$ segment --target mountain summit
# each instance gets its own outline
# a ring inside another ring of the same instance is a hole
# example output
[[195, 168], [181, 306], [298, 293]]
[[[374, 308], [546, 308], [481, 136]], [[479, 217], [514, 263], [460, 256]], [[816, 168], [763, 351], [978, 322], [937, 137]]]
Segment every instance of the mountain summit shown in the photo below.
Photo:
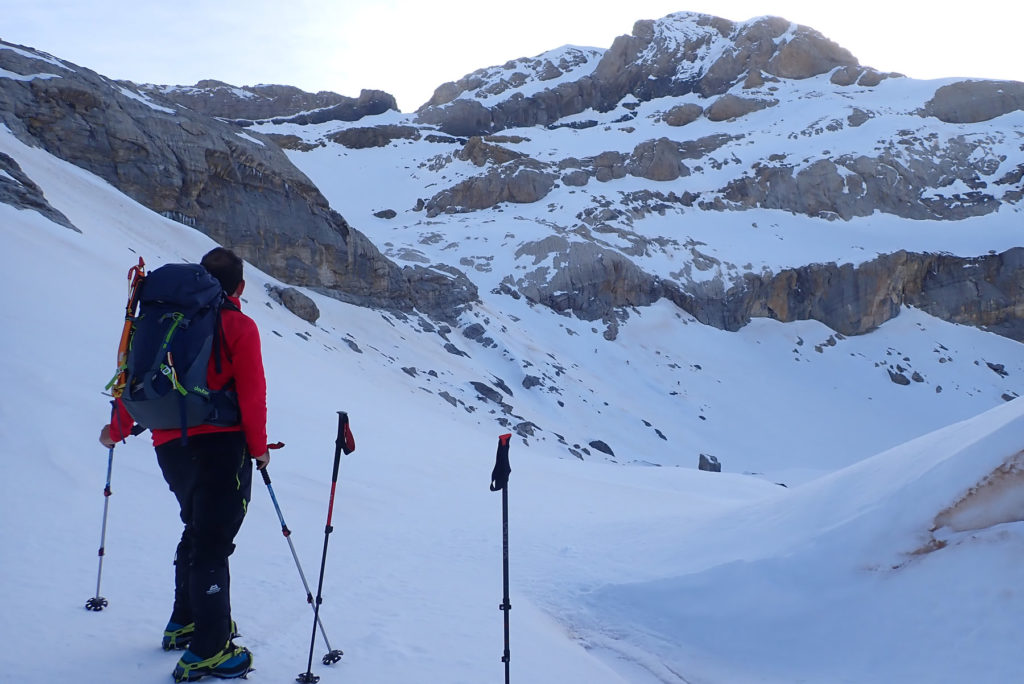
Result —
[[589, 109], [602, 113], [615, 108], [627, 97], [642, 101], [697, 94], [705, 98], [724, 94], [740, 83], [749, 88], [762, 85], [766, 78], [805, 79], [843, 69], [838, 79], [876, 85], [884, 76], [860, 67], [852, 55], [814, 30], [772, 16], [740, 23], [707, 15], [683, 12], [667, 16], [659, 21], [645, 20], [636, 22], [631, 35], [618, 37], [608, 50], [588, 50], [567, 47], [527, 60], [515, 60], [498, 69], [481, 69], [454, 83], [443, 84], [419, 111], [422, 121], [439, 124], [442, 129], [457, 135], [479, 135], [519, 126], [547, 125]]

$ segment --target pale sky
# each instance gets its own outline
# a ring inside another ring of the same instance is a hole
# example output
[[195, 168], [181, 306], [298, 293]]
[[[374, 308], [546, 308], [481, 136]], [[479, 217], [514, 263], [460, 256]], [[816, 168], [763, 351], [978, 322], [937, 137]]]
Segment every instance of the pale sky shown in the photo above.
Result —
[[355, 98], [361, 89], [382, 89], [396, 96], [400, 109], [410, 112], [428, 100], [436, 87], [475, 70], [520, 57], [530, 57], [565, 44], [609, 48], [617, 35], [629, 34], [636, 19], [657, 19], [676, 11], [699, 11], [739, 21], [770, 14], [812, 27], [849, 50], [865, 65], [918, 78], [975, 77], [1024, 80], [1024, 59], [1020, 51], [1024, 4], [1010, 0], [947, 1], [871, 0], [832, 2], [825, 0], [633, 0], [581, 3], [523, 0], [499, 3], [477, 0], [119, 0], [0, 0], [0, 39], [34, 47], [110, 77], [144, 83], [190, 85], [208, 77], [240, 86], [279, 82], [313, 92], [327, 90]]

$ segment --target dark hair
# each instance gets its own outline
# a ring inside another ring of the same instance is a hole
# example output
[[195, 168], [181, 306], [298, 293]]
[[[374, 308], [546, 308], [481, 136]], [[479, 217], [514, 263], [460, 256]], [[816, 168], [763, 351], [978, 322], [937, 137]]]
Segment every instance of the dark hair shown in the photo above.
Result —
[[224, 291], [229, 295], [233, 294], [243, 279], [243, 260], [230, 250], [223, 247], [218, 247], [205, 254], [201, 261], [201, 265], [220, 282]]

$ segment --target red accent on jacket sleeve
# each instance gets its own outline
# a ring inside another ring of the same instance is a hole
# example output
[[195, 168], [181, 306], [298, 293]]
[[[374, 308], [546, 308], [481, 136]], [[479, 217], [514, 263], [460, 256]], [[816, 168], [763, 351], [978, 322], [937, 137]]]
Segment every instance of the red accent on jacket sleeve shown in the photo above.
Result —
[[121, 441], [129, 436], [131, 430], [134, 425], [134, 421], [119, 397], [115, 402], [112, 412], [110, 424], [110, 438], [115, 442]]

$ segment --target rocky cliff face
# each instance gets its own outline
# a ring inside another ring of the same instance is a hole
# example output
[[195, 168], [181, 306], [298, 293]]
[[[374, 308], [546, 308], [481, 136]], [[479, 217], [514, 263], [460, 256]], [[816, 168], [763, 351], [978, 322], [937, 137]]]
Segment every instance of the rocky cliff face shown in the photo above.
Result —
[[53, 222], [71, 229], [77, 232], [81, 232], [64, 214], [52, 206], [36, 183], [24, 173], [18, 163], [8, 155], [0, 153], [0, 203], [4, 203], [21, 210], [30, 210], [35, 211]]
[[293, 123], [306, 124], [330, 121], [352, 121], [398, 109], [393, 95], [377, 90], [363, 90], [357, 99], [326, 91], [308, 93], [292, 86], [276, 85], [236, 86], [213, 80], [203, 80], [192, 86], [147, 85], [137, 86], [144, 93], [155, 95], [208, 116], [226, 119], [243, 124], [250, 124], [255, 121], [270, 120], [276, 123]]
[[137, 87], [149, 94], [156, 95], [205, 115], [230, 119], [247, 119], [254, 120], [288, 116], [316, 109], [334, 106], [351, 99], [332, 92], [308, 93], [291, 86], [275, 85], [237, 86], [214, 80], [201, 80], [193, 86], [143, 84]]
[[811, 319], [820, 321], [841, 334], [854, 335], [866, 333], [895, 317], [903, 306], [913, 306], [944, 320], [977, 326], [1019, 341], [1024, 340], [1024, 249], [1017, 248], [998, 254], [967, 258], [944, 255], [900, 252], [882, 256], [860, 265], [812, 264], [764, 277], [750, 274], [724, 292], [715, 284], [702, 293], [684, 294], [669, 290], [666, 295], [701, 321], [728, 330], [737, 330], [755, 317], [768, 317], [785, 322]]
[[267, 272], [287, 282], [316, 288], [345, 300], [371, 306], [421, 310], [445, 318], [476, 297], [474, 288], [465, 278], [443, 292], [437, 286], [442, 276], [397, 266], [331, 207], [317, 188], [269, 139], [186, 109], [127, 84], [112, 82], [88, 70], [17, 46], [0, 44], [0, 68], [21, 78], [0, 78], [0, 118], [19, 138], [102, 177], [140, 203], [169, 218], [197, 228]]
[[[814, 30], [775, 17], [737, 22], [680, 12], [656, 21], [641, 21], [606, 49], [569, 47], [483, 69], [441, 86], [419, 111], [401, 116], [389, 94], [366, 90], [356, 99], [277, 86], [237, 88], [212, 81], [185, 88], [114, 83], [91, 72], [23, 49], [0, 50], [0, 67], [20, 77], [0, 80], [0, 116], [18, 136], [94, 172], [158, 212], [201, 229], [284, 281], [319, 289], [361, 304], [420, 310], [453, 322], [482, 292], [518, 298], [603, 325], [609, 339], [631, 310], [666, 298], [708, 325], [736, 331], [754, 317], [819, 320], [845, 335], [867, 333], [908, 306], [1023, 341], [1020, 219], [1024, 204], [1024, 83], [971, 80], [921, 82], [873, 70]], [[334, 210], [365, 220], [384, 254]], [[47, 210], [26, 184], [17, 201]]]
[[[482, 135], [513, 127], [555, 124], [559, 119], [592, 109], [598, 112], [613, 110], [626, 96], [642, 101], [697, 93], [703, 97], [722, 95], [744, 80], [763, 82], [765, 78], [809, 78], [843, 66], [860, 76], [857, 60], [848, 52], [807, 27], [794, 27], [783, 19], [771, 17], [740, 24], [707, 15], [679, 13], [658, 21], [637, 21], [630, 36], [620, 36], [604, 54], [572, 47], [540, 58], [510, 62], [499, 72], [483, 69], [453, 83], [443, 84], [419, 111], [419, 120], [454, 135]], [[533, 77], [539, 82], [553, 80], [557, 83], [531, 94], [515, 91]]]
[[[641, 21], [606, 50], [566, 47], [475, 72], [438, 88], [429, 102], [404, 120], [402, 140], [391, 135], [380, 154], [404, 144], [403, 159], [417, 159], [418, 201], [392, 218], [410, 232], [410, 246], [391, 250], [394, 256], [424, 253], [411, 242], [425, 224], [441, 221], [484, 227], [495, 221], [504, 226], [505, 242], [517, 244], [515, 264], [497, 273], [471, 253], [461, 261], [490, 276], [488, 287], [585, 319], [605, 322], [608, 336], [628, 310], [666, 297], [705, 323], [733, 330], [760, 315], [786, 321], [814, 317], [846, 335], [870, 331], [910, 304], [956, 322], [969, 322], [1020, 340], [1016, 239], [1006, 238], [1024, 199], [1024, 151], [1018, 131], [1024, 120], [1024, 84], [988, 81], [919, 82], [862, 66], [851, 54], [812, 29], [771, 17], [741, 23], [681, 12], [656, 21]], [[766, 224], [784, 240], [786, 217], [803, 217], [814, 223], [813, 239], [850, 241], [830, 257], [729, 257], [714, 224], [738, 225], [742, 213], [752, 213], [743, 231], [760, 245]], [[884, 240], [869, 248], [846, 223], [879, 224], [881, 216], [905, 221], [890, 229], [901, 234], [965, 234], [980, 222], [1003, 237], [974, 252], [946, 253], [941, 239]], [[346, 126], [305, 144], [346, 143]], [[546, 225], [549, 235], [516, 230], [516, 221]], [[357, 139], [373, 139], [368, 122], [360, 122]], [[401, 188], [406, 180], [395, 176], [387, 181]], [[420, 152], [408, 155], [410, 140]]]
[[533, 267], [520, 277], [505, 277], [503, 287], [532, 301], [586, 320], [603, 320], [614, 334], [616, 311], [650, 304], [665, 297], [703, 323], [735, 332], [757, 316], [781, 321], [818, 320], [844, 336], [867, 333], [896, 316], [903, 306], [912, 306], [944, 320], [976, 326], [1024, 342], [1024, 247], [972, 258], [900, 251], [857, 264], [816, 263], [765, 274], [746, 273], [734, 282], [718, 278], [684, 287], [644, 271], [621, 253], [589, 243], [570, 242], [562, 237], [552, 237], [522, 246], [515, 256], [527, 256]]

